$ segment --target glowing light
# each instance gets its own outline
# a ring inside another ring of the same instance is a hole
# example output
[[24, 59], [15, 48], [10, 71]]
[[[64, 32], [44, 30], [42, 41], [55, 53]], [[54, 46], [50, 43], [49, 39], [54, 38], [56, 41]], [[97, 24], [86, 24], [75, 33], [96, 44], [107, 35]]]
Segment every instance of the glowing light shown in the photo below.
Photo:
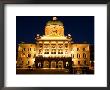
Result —
[[57, 17], [53, 17], [53, 20], [57, 20]]

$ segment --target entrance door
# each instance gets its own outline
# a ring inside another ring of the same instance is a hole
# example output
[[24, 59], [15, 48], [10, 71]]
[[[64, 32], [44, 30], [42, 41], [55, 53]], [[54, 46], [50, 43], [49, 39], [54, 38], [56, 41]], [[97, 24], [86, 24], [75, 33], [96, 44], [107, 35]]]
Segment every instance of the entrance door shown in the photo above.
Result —
[[53, 61], [51, 63], [51, 68], [56, 68], [56, 63], [57, 62]]
[[63, 61], [58, 61], [58, 68], [63, 68]]

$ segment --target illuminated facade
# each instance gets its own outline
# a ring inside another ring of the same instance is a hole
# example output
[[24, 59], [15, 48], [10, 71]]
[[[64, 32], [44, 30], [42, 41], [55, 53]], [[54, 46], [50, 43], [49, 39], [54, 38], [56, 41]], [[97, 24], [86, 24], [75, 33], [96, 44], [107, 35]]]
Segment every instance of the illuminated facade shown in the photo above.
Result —
[[54, 17], [53, 16], [53, 20], [47, 22], [45, 28], [45, 35], [41, 36], [38, 34], [37, 33], [35, 40], [36, 38], [36, 43], [34, 44], [30, 44], [22, 43], [18, 45], [18, 50], [17, 65], [21, 65], [23, 67], [27, 67], [29, 66], [39, 68], [64, 68], [79, 67], [89, 67], [90, 65], [90, 45], [86, 43], [81, 44], [77, 44], [73, 42], [71, 35], [69, 33], [66, 37], [64, 34], [64, 27], [62, 22], [56, 19], [58, 18]]

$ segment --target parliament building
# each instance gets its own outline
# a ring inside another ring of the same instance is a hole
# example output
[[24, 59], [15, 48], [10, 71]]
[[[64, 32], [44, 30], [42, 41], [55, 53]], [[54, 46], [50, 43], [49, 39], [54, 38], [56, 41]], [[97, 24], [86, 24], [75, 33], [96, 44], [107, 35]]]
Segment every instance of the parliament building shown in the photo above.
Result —
[[44, 28], [45, 32], [45, 35], [41, 36], [42, 35], [37, 34], [35, 40], [37, 41], [33, 44], [34, 43], [20, 43], [18, 46], [18, 52], [16, 64], [17, 66], [21, 66], [22, 68], [26, 68], [30, 66], [30, 67], [41, 68], [50, 68], [48, 69], [56, 68], [60, 68], [83, 67], [89, 67], [91, 66], [90, 51], [90, 44], [86, 43], [75, 43], [74, 40], [72, 40], [71, 34], [69, 34], [66, 36], [65, 37], [64, 30], [64, 26], [62, 22], [57, 19], [57, 17], [53, 17], [53, 19], [47, 22]]

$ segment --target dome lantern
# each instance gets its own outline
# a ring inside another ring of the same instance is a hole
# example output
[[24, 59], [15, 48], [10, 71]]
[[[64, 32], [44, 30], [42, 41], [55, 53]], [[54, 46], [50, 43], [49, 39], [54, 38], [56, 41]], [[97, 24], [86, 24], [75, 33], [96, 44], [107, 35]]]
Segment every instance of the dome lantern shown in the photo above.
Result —
[[53, 17], [53, 20], [57, 20], [57, 17]]

